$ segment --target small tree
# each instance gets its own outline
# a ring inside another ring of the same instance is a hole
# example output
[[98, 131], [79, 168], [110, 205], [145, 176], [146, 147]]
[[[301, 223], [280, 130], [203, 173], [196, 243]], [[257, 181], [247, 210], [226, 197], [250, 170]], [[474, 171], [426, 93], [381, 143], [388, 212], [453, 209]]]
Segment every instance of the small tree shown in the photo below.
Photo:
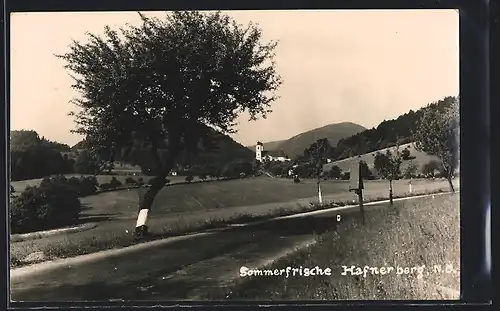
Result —
[[74, 164], [74, 170], [76, 173], [83, 174], [97, 174], [100, 170], [100, 164], [98, 159], [90, 151], [84, 150], [80, 152], [79, 153]]
[[435, 172], [440, 170], [440, 166], [438, 162], [435, 160], [431, 160], [427, 163], [426, 163], [423, 165], [421, 170], [424, 175], [426, 178], [431, 177], [435, 177]]
[[412, 162], [410, 162], [406, 168], [404, 173], [404, 177], [408, 179], [409, 179], [413, 178], [418, 170], [418, 167]]
[[411, 160], [415, 159], [415, 156], [412, 156], [410, 151], [408, 147], [406, 147], [406, 148], [402, 150], [401, 155], [401, 156], [404, 162], [405, 161]]
[[329, 177], [332, 178], [341, 178], [342, 172], [342, 171], [337, 165], [333, 165], [329, 172]]
[[436, 107], [432, 106], [427, 107], [418, 123], [417, 131], [414, 136], [416, 144], [416, 149], [431, 155], [438, 157], [442, 165], [443, 172], [449, 183], [451, 190], [455, 191], [452, 181], [455, 171], [458, 167], [459, 163], [459, 97], [448, 97], [443, 100], [449, 104], [443, 111], [439, 111]]
[[243, 27], [226, 15], [219, 13], [204, 13], [196, 11], [177, 11], [167, 15], [165, 19], [149, 18], [140, 14], [142, 24], [117, 31], [106, 27], [102, 37], [90, 34], [88, 43], [73, 42], [68, 53], [58, 56], [67, 62], [66, 68], [72, 71], [75, 81], [74, 88], [80, 92], [81, 97], [73, 101], [81, 110], [75, 115], [78, 126], [76, 132], [85, 136], [94, 152], [104, 161], [113, 162], [115, 154], [119, 154], [123, 149], [130, 150], [137, 141], [144, 143], [152, 160], [155, 177], [140, 202], [136, 231], [136, 237], [149, 236], [147, 229], [148, 213], [158, 192], [164, 187], [166, 178], [182, 153], [196, 154], [201, 146], [209, 147], [213, 146], [210, 136], [214, 131], [224, 134], [235, 133], [236, 119], [242, 112], [247, 112], [252, 121], [270, 112], [270, 105], [277, 97], [275, 93], [282, 81], [275, 70], [275, 64], [273, 60], [276, 43], [261, 43], [262, 31], [254, 25]]
[[361, 169], [361, 173], [363, 177], [363, 179], [369, 180], [373, 180], [374, 178], [373, 174], [369, 167], [367, 163], [363, 161], [360, 162]]
[[374, 166], [378, 173], [381, 178], [388, 180], [390, 185], [389, 192], [390, 204], [393, 205], [393, 188], [392, 181], [398, 179], [401, 174], [400, 168], [402, 163], [402, 159], [399, 150], [399, 146], [396, 147], [393, 153], [389, 148], [385, 154], [378, 152], [376, 153], [374, 162]]
[[349, 180], [350, 178], [350, 172], [346, 171], [347, 172], [343, 172], [341, 176], [342, 180]]
[[309, 157], [309, 162], [312, 164], [313, 174], [317, 182], [318, 195], [319, 203], [322, 204], [321, 184], [321, 176], [323, 171], [323, 167], [327, 161], [327, 156], [331, 153], [332, 148], [327, 138], [322, 138], [324, 139], [319, 139], [314, 143], [310, 145], [310, 147], [305, 150], [304, 154]]

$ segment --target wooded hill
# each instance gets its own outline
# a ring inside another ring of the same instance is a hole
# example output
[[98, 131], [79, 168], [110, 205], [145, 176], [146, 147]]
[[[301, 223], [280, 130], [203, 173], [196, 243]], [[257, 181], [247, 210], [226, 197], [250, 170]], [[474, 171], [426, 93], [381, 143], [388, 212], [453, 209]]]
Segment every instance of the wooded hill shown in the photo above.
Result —
[[[344, 122], [340, 123], [330, 124], [304, 132], [282, 141], [268, 142], [264, 143], [264, 150], [282, 151], [291, 158], [295, 158], [303, 154], [304, 150], [317, 140], [323, 138], [327, 138], [331, 145], [335, 146], [341, 139], [347, 138], [366, 129], [365, 127], [351, 122]], [[250, 149], [255, 151], [255, 146], [251, 146]]]
[[339, 160], [371, 152], [389, 147], [395, 146], [398, 141], [402, 144], [409, 143], [413, 141], [412, 135], [417, 129], [418, 122], [426, 109], [435, 109], [442, 111], [450, 106], [454, 97], [451, 96], [430, 104], [416, 111], [411, 110], [407, 113], [398, 117], [397, 119], [389, 120], [385, 120], [379, 124], [377, 128], [368, 129], [345, 139], [340, 139], [333, 151], [331, 158], [334, 160]]

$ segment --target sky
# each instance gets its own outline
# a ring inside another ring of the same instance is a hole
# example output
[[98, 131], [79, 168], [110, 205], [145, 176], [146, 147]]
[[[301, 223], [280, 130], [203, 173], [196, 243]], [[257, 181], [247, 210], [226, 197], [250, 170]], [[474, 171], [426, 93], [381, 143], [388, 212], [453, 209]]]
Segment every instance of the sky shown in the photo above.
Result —
[[[375, 127], [382, 121], [392, 119], [411, 110], [417, 110], [446, 96], [454, 96], [459, 94], [459, 34], [458, 11], [451, 10], [376, 11], [372, 10], [340, 11], [329, 10], [319, 11], [294, 10], [290, 11], [235, 11], [225, 12], [241, 24], [257, 23], [263, 32], [262, 41], [278, 41], [275, 60], [277, 73], [282, 77], [283, 83], [277, 93], [281, 97], [272, 104], [272, 113], [265, 119], [249, 122], [246, 114], [239, 118], [238, 132], [232, 138], [244, 145], [252, 145], [259, 141], [263, 142], [286, 139], [305, 131], [333, 123], [352, 122], [368, 128]], [[11, 130], [31, 129], [37, 131], [39, 135], [72, 146], [83, 137], [69, 132], [75, 127], [74, 119], [67, 114], [76, 108], [70, 101], [80, 95], [71, 88], [72, 80], [62, 61], [53, 55], [67, 53], [72, 40], [86, 41], [86, 32], [101, 34], [106, 24], [115, 29], [128, 24], [136, 25], [141, 22], [137, 12], [39, 12], [35, 13], [12, 13], [11, 18], [11, 69], [10, 118]], [[146, 15], [161, 17], [167, 12], [142, 12]]]

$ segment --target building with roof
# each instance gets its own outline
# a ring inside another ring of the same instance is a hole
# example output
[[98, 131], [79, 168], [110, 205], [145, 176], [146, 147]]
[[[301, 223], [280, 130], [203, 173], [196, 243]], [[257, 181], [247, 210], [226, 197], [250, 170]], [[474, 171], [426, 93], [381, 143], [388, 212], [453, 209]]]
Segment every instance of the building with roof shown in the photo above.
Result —
[[283, 150], [272, 150], [268, 151], [264, 150], [264, 146], [262, 142], [257, 142], [256, 149], [256, 160], [261, 162], [266, 161], [278, 161], [282, 162], [291, 161], [291, 159], [287, 156]]

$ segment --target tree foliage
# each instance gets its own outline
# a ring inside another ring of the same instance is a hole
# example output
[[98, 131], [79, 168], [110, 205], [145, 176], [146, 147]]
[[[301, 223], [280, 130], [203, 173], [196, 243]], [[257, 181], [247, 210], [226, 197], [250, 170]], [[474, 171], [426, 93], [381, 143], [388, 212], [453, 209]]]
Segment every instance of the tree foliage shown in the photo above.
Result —
[[398, 147], [396, 147], [393, 153], [390, 149], [387, 149], [385, 154], [380, 152], [376, 153], [374, 161], [374, 167], [377, 171], [380, 177], [387, 180], [391, 181], [399, 179], [401, 174], [401, 170], [402, 158]]
[[342, 170], [337, 166], [335, 165], [334, 164], [328, 172], [328, 177], [331, 178], [341, 178], [342, 172]]
[[9, 211], [10, 212], [11, 230], [12, 233], [20, 233], [31, 232], [40, 230], [57, 228], [62, 226], [75, 224], [79, 218], [81, 207], [78, 195], [77, 190], [66, 182], [62, 182], [56, 178], [52, 180], [46, 180], [37, 187], [28, 186], [24, 191], [17, 196], [12, 198]]
[[402, 150], [401, 154], [401, 158], [402, 156], [403, 161], [406, 161], [415, 159], [415, 157], [411, 155], [411, 153], [408, 147], [406, 147], [406, 148]]
[[327, 138], [319, 139], [308, 147], [304, 152], [304, 156], [308, 159], [308, 161], [313, 167], [315, 177], [319, 180], [323, 170], [323, 167], [327, 162], [328, 155], [331, 153], [332, 147], [329, 142]]
[[360, 167], [362, 178], [365, 179], [370, 180], [374, 179], [373, 173], [372, 172], [366, 162], [362, 161], [360, 163], [361, 169]]
[[423, 165], [422, 166], [421, 170], [423, 174], [427, 177], [435, 177], [435, 174], [437, 170], [438, 172], [442, 170], [441, 167], [440, 163], [435, 160], [431, 160]]
[[[261, 44], [262, 31], [253, 25], [244, 28], [220, 12], [207, 14], [193, 11], [183, 12], [178, 11], [168, 15], [164, 19], [150, 18], [140, 14], [142, 22], [141, 26], [130, 26], [117, 31], [106, 27], [103, 38], [89, 33], [89, 43], [73, 42], [68, 53], [58, 56], [67, 62], [66, 68], [74, 74], [75, 83], [73, 87], [80, 92], [80, 98], [73, 101], [82, 111], [74, 114], [78, 127], [75, 131], [85, 136], [94, 151], [106, 161], [112, 161], [115, 154], [125, 147], [130, 148], [133, 141], [137, 139], [143, 142], [149, 149], [159, 175], [166, 175], [181, 152], [196, 153], [201, 142], [205, 145], [211, 145], [208, 136], [211, 128], [221, 133], [234, 133], [235, 120], [241, 112], [248, 112], [251, 121], [270, 112], [270, 103], [277, 98], [274, 93], [282, 82], [274, 69], [273, 54], [276, 43]], [[157, 152], [161, 145], [169, 150], [163, 156]]]
[[426, 110], [418, 124], [418, 129], [415, 134], [416, 149], [439, 158], [444, 172], [448, 179], [452, 178], [459, 163], [459, 102], [457, 97], [453, 97], [449, 106], [442, 109], [435, 108]]
[[404, 177], [410, 179], [408, 178], [413, 178], [415, 177], [418, 170], [418, 167], [413, 163], [409, 163], [409, 164], [406, 168], [404, 172]]
[[81, 174], [97, 174], [101, 169], [101, 164], [97, 157], [94, 154], [87, 150], [83, 150], [78, 153], [74, 166], [74, 172]]
[[239, 177], [242, 173], [246, 176], [251, 175], [254, 171], [253, 172], [254, 167], [251, 162], [243, 161], [239, 160], [235, 160], [231, 162], [230, 162], [223, 167], [220, 174], [224, 177], [232, 178]]
[[426, 111], [432, 110], [443, 111], [452, 106], [456, 98], [449, 96], [420, 109], [416, 111], [411, 110], [407, 113], [402, 115], [395, 119], [382, 121], [376, 128], [368, 129], [357, 134], [344, 139], [339, 140], [339, 141], [333, 150], [331, 158], [334, 160], [340, 160], [358, 154], [363, 154], [386, 148], [393, 147], [399, 144], [403, 145], [414, 141], [414, 134], [418, 128], [418, 123]]
[[12, 181], [40, 178], [48, 175], [69, 173], [73, 173], [73, 160], [68, 158], [67, 155], [62, 156], [61, 151], [66, 150], [69, 146], [47, 140], [44, 137], [40, 138], [37, 131], [27, 130], [21, 131], [10, 131], [10, 176]]

